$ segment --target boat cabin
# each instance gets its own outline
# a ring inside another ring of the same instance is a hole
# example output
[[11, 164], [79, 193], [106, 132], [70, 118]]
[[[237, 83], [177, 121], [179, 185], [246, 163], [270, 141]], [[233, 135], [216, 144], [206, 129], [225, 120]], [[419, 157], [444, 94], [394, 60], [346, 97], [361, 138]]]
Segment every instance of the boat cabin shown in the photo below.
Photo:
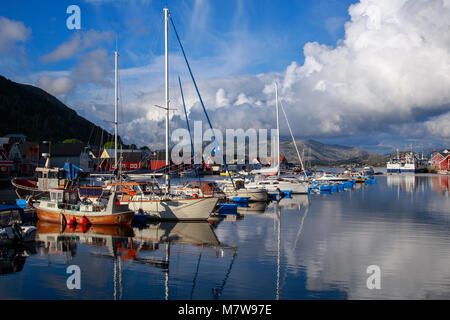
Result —
[[65, 179], [65, 175], [63, 169], [57, 168], [53, 168], [37, 167], [36, 172], [38, 180], [37, 185], [39, 190], [47, 191], [50, 189], [58, 188], [65, 185], [66, 180]]

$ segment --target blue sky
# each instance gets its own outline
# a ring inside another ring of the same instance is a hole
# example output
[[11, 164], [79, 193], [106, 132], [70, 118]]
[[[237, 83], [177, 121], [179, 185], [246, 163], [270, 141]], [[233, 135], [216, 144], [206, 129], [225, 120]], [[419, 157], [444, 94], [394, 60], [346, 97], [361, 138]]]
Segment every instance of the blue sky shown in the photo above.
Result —
[[[281, 2], [264, 0], [256, 1], [205, 1], [204, 8], [193, 7], [194, 1], [113, 1], [103, 0], [81, 1], [31, 1], [23, 0], [0, 3], [0, 14], [9, 19], [23, 22], [27, 28], [31, 28], [32, 33], [25, 46], [28, 52], [27, 61], [32, 72], [43, 70], [59, 70], [70, 67], [82, 55], [76, 54], [70, 59], [48, 64], [43, 64], [35, 60], [50, 52], [79, 31], [66, 29], [66, 19], [70, 16], [66, 12], [68, 5], [75, 4], [80, 7], [82, 16], [82, 30], [112, 31], [117, 39], [121, 57], [121, 66], [125, 68], [146, 64], [150, 50], [154, 54], [162, 54], [162, 10], [167, 3], [181, 35], [185, 35], [184, 42], [192, 60], [220, 54], [221, 49], [217, 42], [217, 36], [232, 40], [241, 29], [259, 41], [266, 41], [266, 50], [270, 53], [259, 59], [242, 67], [240, 73], [254, 73], [281, 71], [293, 60], [302, 61], [303, 57], [302, 48], [306, 42], [311, 41], [332, 45], [343, 36], [345, 22], [348, 18], [348, 6], [355, 1], [285, 1]], [[102, 46], [110, 52], [115, 50], [115, 40]], [[198, 16], [198, 21], [192, 21], [192, 14]], [[172, 48], [178, 48], [172, 36]]]
[[[238, 127], [273, 127], [273, 81], [280, 82], [282, 98], [290, 115], [296, 137], [361, 147], [380, 152], [388, 152], [397, 147], [404, 148], [412, 143], [429, 148], [446, 145], [449, 141], [450, 100], [448, 71], [449, 61], [447, 3], [441, 0], [421, 1], [404, 0], [320, 1], [215, 0], [167, 1], [136, 0], [20, 1], [0, 2], [0, 74], [15, 81], [36, 85], [55, 95], [83, 116], [110, 130], [113, 100], [113, 52], [117, 46], [120, 56], [121, 132], [127, 142], [150, 146], [162, 142], [163, 114], [152, 105], [162, 104], [163, 66], [163, 7], [168, 4], [214, 122], [223, 129], [230, 125]], [[191, 118], [200, 117], [198, 101], [193, 92], [172, 30], [170, 36], [171, 66], [171, 101], [179, 105], [175, 76], [180, 75], [186, 83], [187, 104]], [[77, 4], [81, 10], [81, 30], [67, 30], [67, 6]], [[173, 126], [183, 126], [180, 115], [172, 117]]]

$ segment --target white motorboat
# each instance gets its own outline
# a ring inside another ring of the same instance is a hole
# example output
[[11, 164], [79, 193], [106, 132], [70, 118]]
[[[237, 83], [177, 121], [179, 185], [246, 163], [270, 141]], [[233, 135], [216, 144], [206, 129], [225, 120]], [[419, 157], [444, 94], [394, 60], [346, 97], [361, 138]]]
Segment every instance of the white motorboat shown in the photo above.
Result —
[[248, 189], [244, 187], [244, 180], [234, 180], [235, 185], [234, 188], [230, 180], [218, 180], [216, 181], [206, 181], [202, 182], [200, 187], [198, 182], [187, 182], [184, 186], [177, 189], [191, 196], [195, 195], [206, 196], [213, 196], [224, 199], [232, 200], [236, 197], [240, 197], [249, 198], [249, 202], [266, 202], [268, 199], [268, 195], [266, 191], [261, 189]]
[[317, 178], [314, 179], [314, 181], [323, 182], [333, 182], [348, 181], [350, 180], [349, 177], [345, 176], [341, 176], [336, 174], [328, 173], [326, 173], [321, 176]]
[[281, 177], [269, 177], [262, 179], [255, 179], [255, 181], [250, 182], [246, 183], [246, 189], [263, 189], [269, 192], [290, 191], [294, 194], [307, 194], [308, 192], [309, 182], [294, 178], [286, 177], [287, 178]]

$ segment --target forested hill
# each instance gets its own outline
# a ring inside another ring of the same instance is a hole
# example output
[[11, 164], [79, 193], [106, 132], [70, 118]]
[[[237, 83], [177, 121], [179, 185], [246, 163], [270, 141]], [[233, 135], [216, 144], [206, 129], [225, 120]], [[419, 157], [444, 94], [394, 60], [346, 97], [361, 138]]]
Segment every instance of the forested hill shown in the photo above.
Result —
[[0, 136], [13, 133], [26, 135], [28, 140], [37, 142], [47, 140], [56, 142], [68, 139], [78, 139], [85, 143], [89, 143], [93, 145], [99, 146], [103, 135], [103, 143], [113, 140], [112, 136], [107, 132], [86, 119], [80, 116], [72, 109], [68, 107], [56, 98], [43, 90], [34, 86], [15, 83], [0, 75]]

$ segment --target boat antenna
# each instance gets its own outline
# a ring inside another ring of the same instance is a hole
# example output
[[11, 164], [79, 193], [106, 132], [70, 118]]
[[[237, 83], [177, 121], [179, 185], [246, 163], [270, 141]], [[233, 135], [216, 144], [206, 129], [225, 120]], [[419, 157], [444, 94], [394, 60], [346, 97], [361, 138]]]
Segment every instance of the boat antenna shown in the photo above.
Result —
[[203, 101], [196, 82], [194, 77], [189, 63], [185, 53], [184, 48], [182, 44], [176, 29], [175, 25], [171, 16], [170, 15], [170, 20], [173, 27], [174, 31], [175, 34], [179, 44], [185, 61], [190, 75], [192, 80], [198, 96], [202, 107], [208, 122], [210, 128], [213, 133], [214, 134], [213, 139], [215, 143], [215, 147], [214, 149], [219, 152], [222, 157], [223, 163], [230, 179], [232, 183], [234, 189], [236, 189], [233, 179], [227, 165], [223, 154], [218, 146], [218, 144], [215, 136], [214, 131]]

